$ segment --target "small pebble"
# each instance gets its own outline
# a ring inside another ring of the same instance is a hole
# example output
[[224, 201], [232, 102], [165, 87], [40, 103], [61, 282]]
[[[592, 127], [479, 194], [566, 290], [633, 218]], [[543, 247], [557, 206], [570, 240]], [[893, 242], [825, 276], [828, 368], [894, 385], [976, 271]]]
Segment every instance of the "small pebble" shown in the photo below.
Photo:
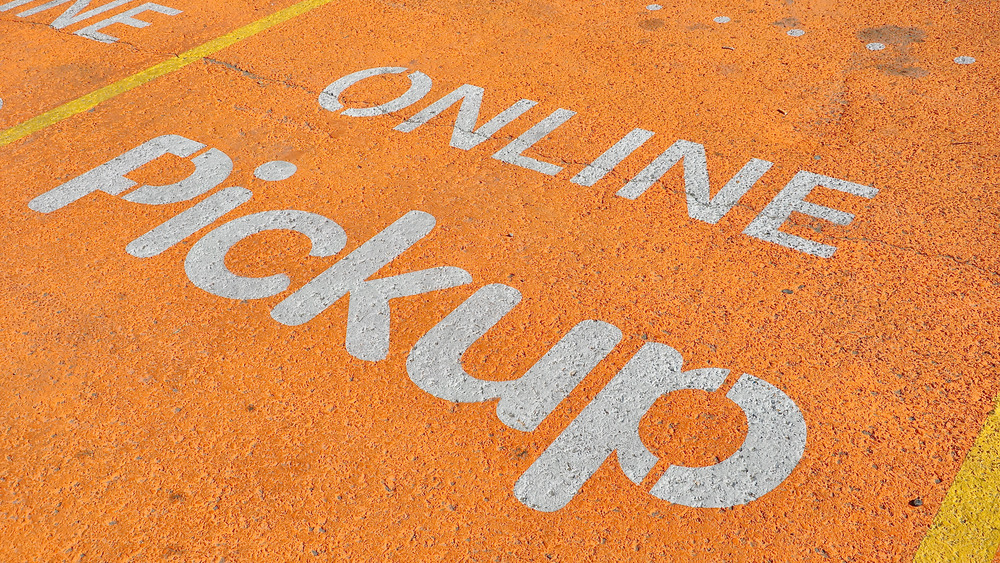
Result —
[[732, 20], [728, 17], [724, 16], [717, 16], [719, 17], [715, 17], [713, 21], [716, 23], [723, 24], [728, 23]]
[[919, 498], [916, 498], [909, 501], [910, 506], [919, 507], [923, 505], [923, 501]]
[[662, 6], [658, 4], [651, 4], [646, 6], [646, 9], [650, 11], [656, 11], [662, 9]]
[[886, 46], [882, 43], [874, 42], [866, 44], [866, 48], [871, 51], [879, 51], [885, 49]]
[[787, 35], [794, 37], [799, 37], [805, 34], [805, 31], [801, 29], [792, 29], [787, 32]]
[[969, 56], [959, 56], [954, 58], [954, 62], [958, 64], [969, 65], [967, 64], [972, 64], [977, 60], [973, 57]]

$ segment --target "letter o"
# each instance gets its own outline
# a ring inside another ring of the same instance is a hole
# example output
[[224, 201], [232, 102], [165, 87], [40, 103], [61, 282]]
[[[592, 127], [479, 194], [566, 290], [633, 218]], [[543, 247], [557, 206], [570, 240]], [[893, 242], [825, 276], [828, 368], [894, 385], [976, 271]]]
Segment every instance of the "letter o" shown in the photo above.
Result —
[[[430, 92], [432, 85], [432, 79], [424, 73], [417, 71], [408, 75], [411, 85], [407, 92], [392, 100], [376, 106], [364, 108], [347, 108], [341, 114], [352, 117], [371, 117], [388, 114], [407, 107], [420, 100]], [[338, 99], [342, 92], [359, 81], [375, 76], [387, 74], [400, 74], [406, 71], [406, 67], [378, 67], [355, 72], [347, 75], [330, 84], [319, 96], [319, 105], [329, 111], [338, 111], [345, 107]]]

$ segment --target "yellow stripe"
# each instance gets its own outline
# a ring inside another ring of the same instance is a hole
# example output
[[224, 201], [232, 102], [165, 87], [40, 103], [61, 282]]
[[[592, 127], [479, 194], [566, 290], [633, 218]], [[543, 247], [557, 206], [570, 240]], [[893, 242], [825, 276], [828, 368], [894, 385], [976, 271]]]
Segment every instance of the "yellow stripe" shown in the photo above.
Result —
[[915, 563], [972, 562], [993, 562], [1000, 542], [1000, 437], [1000, 396], [997, 401], [973, 447], [964, 461], [953, 484], [947, 493], [944, 502], [927, 535], [922, 542], [915, 557]]
[[247, 38], [316, 8], [329, 3], [334, 0], [305, 0], [187, 51], [176, 57], [160, 63], [121, 80], [92, 92], [11, 128], [0, 132], [0, 147], [16, 141], [72, 116], [86, 111], [109, 99], [147, 83], [159, 77], [175, 71]]

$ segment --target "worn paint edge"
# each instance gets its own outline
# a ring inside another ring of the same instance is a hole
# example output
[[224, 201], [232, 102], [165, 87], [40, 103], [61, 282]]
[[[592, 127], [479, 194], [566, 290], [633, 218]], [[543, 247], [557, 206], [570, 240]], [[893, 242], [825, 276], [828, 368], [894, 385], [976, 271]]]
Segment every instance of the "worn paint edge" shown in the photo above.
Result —
[[189, 50], [179, 55], [73, 100], [15, 126], [0, 132], [0, 147], [5, 146], [61, 121], [90, 109], [110, 99], [211, 55], [236, 43], [335, 0], [304, 0]]
[[981, 432], [960, 468], [929, 531], [919, 547], [914, 559], [915, 563], [935, 563], [964, 561], [987, 562], [993, 561], [1000, 543], [1000, 396], [998, 396]]

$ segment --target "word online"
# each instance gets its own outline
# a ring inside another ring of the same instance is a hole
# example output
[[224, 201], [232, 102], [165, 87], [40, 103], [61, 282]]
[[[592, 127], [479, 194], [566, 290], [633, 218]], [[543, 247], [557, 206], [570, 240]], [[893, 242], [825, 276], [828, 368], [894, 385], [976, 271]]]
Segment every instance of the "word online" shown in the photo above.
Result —
[[[764, 160], [753, 158], [725, 184], [715, 196], [711, 197], [706, 152], [703, 145], [685, 140], [677, 140], [616, 192], [619, 197], [635, 200], [653, 186], [675, 165], [682, 161], [688, 214], [693, 219], [714, 225], [725, 216], [774, 164]], [[806, 197], [818, 186], [869, 199], [874, 198], [878, 192], [876, 188], [800, 170], [742, 232], [747, 235], [821, 258], [831, 258], [837, 248], [778, 230], [796, 212], [843, 226], [850, 224], [854, 218], [853, 214], [807, 201]], [[525, 99], [518, 101], [477, 128], [484, 91], [482, 87], [465, 84], [431, 104], [394, 128], [398, 131], [411, 132], [460, 102], [450, 146], [468, 151], [491, 137], [535, 106], [537, 102]], [[408, 69], [401, 67], [378, 67], [351, 73], [335, 81], [320, 94], [319, 103], [324, 109], [350, 117], [371, 117], [393, 113], [415, 104], [429, 94], [433, 83], [430, 77], [419, 71], [409, 74], [410, 88], [397, 98], [372, 107], [344, 107], [339, 97], [345, 90], [366, 79], [381, 75], [405, 73]], [[563, 168], [522, 154], [576, 115], [574, 111], [559, 108], [492, 155], [495, 159], [551, 176], [558, 174]], [[593, 186], [653, 136], [653, 132], [638, 128], [632, 130], [569, 180], [581, 186]]]

